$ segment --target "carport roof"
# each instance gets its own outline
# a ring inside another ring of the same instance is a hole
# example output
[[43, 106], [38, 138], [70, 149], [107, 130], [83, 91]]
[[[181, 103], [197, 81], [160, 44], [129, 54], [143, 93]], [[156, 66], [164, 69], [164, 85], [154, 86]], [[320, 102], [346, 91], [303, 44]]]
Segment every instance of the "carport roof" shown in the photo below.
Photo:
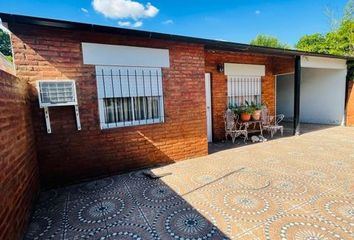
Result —
[[248, 52], [272, 55], [293, 56], [313, 56], [335, 58], [341, 59], [354, 60], [354, 57], [348, 57], [328, 54], [324, 54], [277, 48], [263, 47], [246, 44], [216, 40], [192, 37], [155, 32], [136, 30], [115, 27], [91, 24], [44, 18], [4, 13], [0, 13], [0, 17], [3, 22], [25, 24], [49, 27], [59, 28], [71, 30], [78, 30], [102, 33], [112, 33], [131, 36], [155, 39], [186, 42], [192, 43], [203, 44], [206, 49], [215, 50], [235, 51], [240, 52]]

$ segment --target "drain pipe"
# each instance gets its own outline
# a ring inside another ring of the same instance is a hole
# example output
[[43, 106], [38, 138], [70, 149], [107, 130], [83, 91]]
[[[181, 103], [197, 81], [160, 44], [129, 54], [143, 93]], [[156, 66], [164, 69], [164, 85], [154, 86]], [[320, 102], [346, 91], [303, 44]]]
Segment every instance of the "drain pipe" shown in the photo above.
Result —
[[301, 79], [301, 56], [296, 56], [295, 59], [295, 64], [294, 83], [294, 112], [293, 131], [293, 135], [297, 136], [300, 135], [300, 99]]

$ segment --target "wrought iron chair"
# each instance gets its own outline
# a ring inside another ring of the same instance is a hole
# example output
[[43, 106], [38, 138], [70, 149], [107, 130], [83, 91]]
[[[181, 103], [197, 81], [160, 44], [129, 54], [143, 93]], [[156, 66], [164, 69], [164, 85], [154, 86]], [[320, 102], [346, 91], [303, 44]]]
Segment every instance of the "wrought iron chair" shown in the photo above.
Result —
[[233, 144], [234, 143], [236, 138], [240, 136], [244, 136], [244, 141], [245, 143], [247, 139], [248, 141], [248, 134], [247, 130], [243, 129], [241, 129], [241, 126], [238, 121], [238, 115], [235, 115], [233, 111], [229, 109], [225, 112], [224, 118], [225, 128], [225, 137], [227, 141], [228, 137], [229, 136], [230, 136], [232, 140]]
[[265, 131], [270, 132], [271, 138], [273, 138], [274, 134], [278, 131], [280, 131], [281, 135], [282, 137], [283, 135], [284, 127], [281, 125], [278, 124], [283, 120], [285, 116], [284, 114], [280, 114], [275, 116], [271, 116], [269, 115], [269, 111], [267, 107], [263, 107], [261, 115], [261, 118], [264, 132]]

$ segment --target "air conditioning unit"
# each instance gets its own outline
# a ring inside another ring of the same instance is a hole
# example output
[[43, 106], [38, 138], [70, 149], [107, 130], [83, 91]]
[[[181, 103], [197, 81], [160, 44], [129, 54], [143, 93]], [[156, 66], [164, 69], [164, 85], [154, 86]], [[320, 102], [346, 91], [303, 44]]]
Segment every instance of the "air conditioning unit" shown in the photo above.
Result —
[[77, 100], [76, 89], [74, 80], [62, 80], [58, 81], [50, 80], [41, 80], [37, 82], [37, 86], [39, 93], [38, 98], [39, 96], [39, 104], [41, 108], [47, 107], [64, 106], [71, 106], [77, 105]]
[[37, 85], [39, 104], [40, 108], [44, 108], [45, 117], [47, 129], [47, 133], [51, 133], [50, 121], [49, 114], [49, 107], [70, 106], [75, 106], [75, 112], [78, 130], [82, 130], [81, 129], [78, 106], [75, 82], [74, 80], [37, 80]]

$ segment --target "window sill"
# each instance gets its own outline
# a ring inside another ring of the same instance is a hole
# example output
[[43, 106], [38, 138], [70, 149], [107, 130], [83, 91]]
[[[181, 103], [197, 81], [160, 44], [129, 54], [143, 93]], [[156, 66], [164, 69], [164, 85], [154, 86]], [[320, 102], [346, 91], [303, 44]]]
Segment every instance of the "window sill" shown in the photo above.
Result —
[[156, 119], [154, 120], [144, 121], [140, 121], [120, 123], [100, 124], [100, 127], [102, 131], [117, 129], [122, 129], [134, 127], [142, 127], [150, 125], [164, 124], [164, 119]]

